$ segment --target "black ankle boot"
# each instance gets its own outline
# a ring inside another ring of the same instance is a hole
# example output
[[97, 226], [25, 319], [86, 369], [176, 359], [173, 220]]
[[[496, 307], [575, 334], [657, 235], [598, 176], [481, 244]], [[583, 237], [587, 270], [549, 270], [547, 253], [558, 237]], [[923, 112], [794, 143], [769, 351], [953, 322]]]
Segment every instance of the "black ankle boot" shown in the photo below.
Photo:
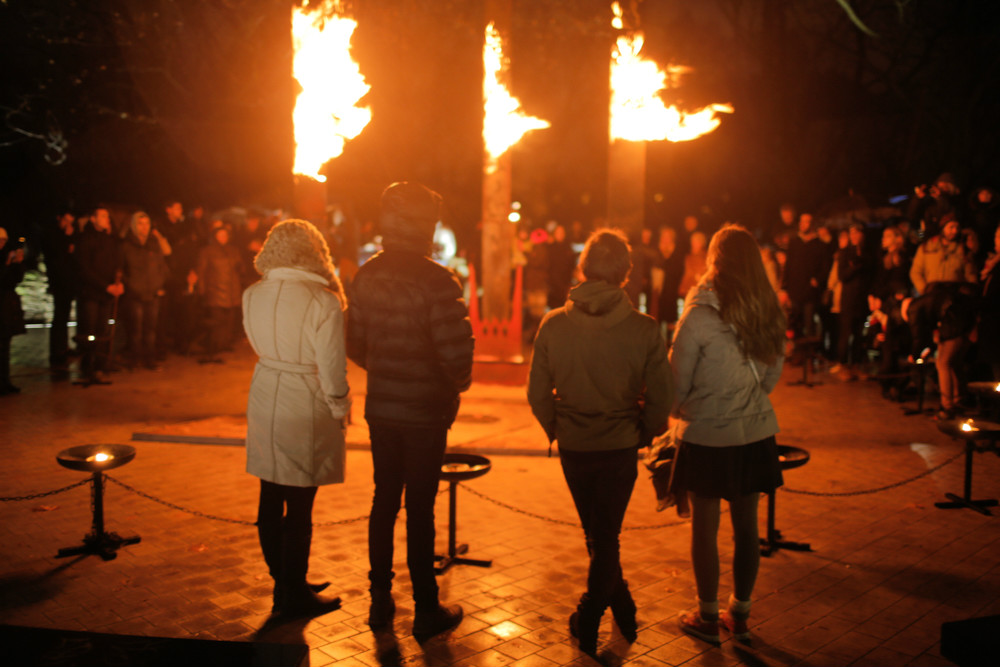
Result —
[[634, 643], [637, 638], [636, 606], [628, 588], [627, 583], [623, 580], [622, 584], [615, 592], [610, 605], [615, 622], [619, 630], [628, 643]]
[[395, 604], [390, 590], [386, 589], [376, 589], [374, 588], [370, 590], [371, 600], [368, 622], [369, 627], [373, 629], [381, 629], [390, 625], [394, 616], [395, 610]]
[[603, 610], [596, 606], [590, 598], [585, 594], [581, 599], [576, 611], [569, 618], [569, 628], [571, 635], [577, 639], [581, 651], [593, 657], [597, 652], [597, 646], [598, 632]]

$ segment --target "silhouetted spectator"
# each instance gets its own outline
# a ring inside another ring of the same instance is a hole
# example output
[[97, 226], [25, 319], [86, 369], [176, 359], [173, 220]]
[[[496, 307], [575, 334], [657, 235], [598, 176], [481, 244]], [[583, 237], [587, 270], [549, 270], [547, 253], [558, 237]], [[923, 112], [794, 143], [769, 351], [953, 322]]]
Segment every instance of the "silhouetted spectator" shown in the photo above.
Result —
[[789, 241], [787, 259], [782, 284], [789, 301], [789, 327], [794, 333], [796, 337], [816, 335], [815, 319], [828, 270], [826, 263], [827, 249], [813, 228], [813, 219], [811, 214], [803, 213], [798, 221], [798, 234]]
[[956, 220], [962, 220], [962, 204], [959, 197], [960, 191], [951, 173], [942, 173], [932, 185], [920, 185], [915, 187], [914, 196], [911, 200], [907, 212], [907, 219], [916, 227], [922, 231], [925, 239], [939, 234], [944, 223], [944, 215], [951, 214]]
[[632, 268], [624, 288], [634, 308], [647, 313], [651, 312], [652, 286], [652, 270], [659, 265], [660, 261], [658, 249], [653, 245], [653, 231], [645, 227], [631, 249], [631, 258]]
[[128, 350], [130, 366], [142, 365], [151, 370], [157, 370], [159, 366], [156, 359], [156, 339], [161, 298], [168, 274], [168, 270], [158, 233], [152, 229], [150, 218], [145, 212], [139, 211], [132, 215], [130, 228], [122, 244], [123, 268], [122, 278], [125, 288], [123, 303], [128, 329], [129, 345]]
[[549, 281], [548, 302], [549, 308], [556, 308], [564, 305], [572, 283], [576, 265], [576, 254], [567, 238], [566, 229], [561, 225], [557, 225], [554, 230], [549, 245]]
[[195, 336], [199, 321], [199, 309], [192, 279], [197, 262], [201, 242], [196, 219], [184, 219], [182, 204], [175, 200], [169, 202], [164, 209], [165, 217], [153, 225], [169, 244], [171, 251], [166, 261], [170, 272], [164, 289], [157, 335], [158, 359], [164, 359], [168, 349], [181, 354], [187, 354]]
[[684, 258], [684, 270], [678, 291], [679, 298], [685, 299], [688, 291], [698, 283], [707, 269], [707, 239], [704, 233], [696, 231], [690, 236], [690, 250]]
[[849, 246], [838, 251], [836, 258], [838, 276], [841, 286], [838, 344], [838, 356], [839, 368], [831, 368], [831, 372], [836, 372], [843, 380], [853, 380], [857, 377], [851, 367], [861, 364], [863, 357], [862, 335], [864, 323], [869, 311], [868, 296], [869, 285], [873, 275], [874, 266], [864, 249], [864, 227], [858, 223], [853, 223], [848, 230]]
[[990, 366], [994, 380], [1000, 383], [1000, 226], [993, 235], [993, 252], [988, 256], [980, 276], [983, 286], [978, 333], [979, 351], [980, 359]]
[[661, 260], [659, 271], [661, 276], [659, 290], [655, 292], [658, 299], [657, 318], [660, 323], [666, 324], [665, 338], [669, 343], [672, 339], [672, 334], [678, 318], [678, 294], [684, 271], [684, 259], [676, 245], [676, 232], [673, 228], [666, 226], [660, 229], [658, 249]]
[[10, 370], [11, 337], [25, 333], [24, 316], [19, 297], [15, 289], [24, 277], [24, 249], [17, 244], [12, 244], [6, 229], [0, 226], [0, 396], [19, 393], [20, 389], [11, 383]]
[[114, 313], [117, 301], [125, 291], [121, 278], [122, 259], [119, 242], [112, 234], [111, 223], [108, 210], [99, 206], [91, 216], [90, 223], [80, 234], [75, 249], [80, 280], [79, 285], [77, 340], [78, 348], [81, 352], [81, 372], [86, 383], [101, 384], [108, 383], [104, 373], [113, 343], [109, 321]]
[[48, 291], [53, 297], [53, 316], [49, 336], [49, 362], [53, 379], [64, 380], [69, 377], [69, 347], [68, 324], [73, 303], [76, 298], [78, 277], [74, 250], [77, 234], [73, 213], [63, 212], [51, 223], [44, 226], [42, 230], [41, 242], [48, 284]]
[[991, 247], [990, 242], [998, 225], [1000, 218], [1000, 200], [994, 190], [985, 186], [974, 191], [970, 199], [969, 208], [970, 212], [968, 224], [974, 229], [980, 242], [980, 249], [976, 258], [978, 266], [983, 266]]
[[230, 245], [230, 229], [220, 219], [213, 223], [212, 239], [199, 253], [196, 285], [205, 310], [206, 346], [206, 357], [201, 361], [219, 363], [218, 352], [231, 348], [234, 325], [241, 303], [243, 261], [237, 249]]

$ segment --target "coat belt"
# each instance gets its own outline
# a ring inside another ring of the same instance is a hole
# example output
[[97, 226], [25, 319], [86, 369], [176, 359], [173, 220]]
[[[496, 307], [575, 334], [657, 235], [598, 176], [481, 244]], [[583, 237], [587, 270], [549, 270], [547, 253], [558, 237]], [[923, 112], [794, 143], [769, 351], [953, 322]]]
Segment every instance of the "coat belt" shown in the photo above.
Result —
[[318, 370], [317, 366], [313, 364], [299, 364], [270, 358], [260, 357], [257, 363], [263, 367], [283, 372], [298, 374], [311, 375], [316, 374]]

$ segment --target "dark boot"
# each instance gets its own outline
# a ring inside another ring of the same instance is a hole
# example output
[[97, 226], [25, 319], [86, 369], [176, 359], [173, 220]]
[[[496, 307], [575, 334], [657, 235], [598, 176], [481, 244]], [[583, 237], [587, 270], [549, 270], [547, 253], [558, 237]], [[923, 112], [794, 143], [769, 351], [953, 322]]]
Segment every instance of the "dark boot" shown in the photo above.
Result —
[[439, 604], [436, 608], [423, 611], [418, 609], [415, 614], [413, 629], [413, 637], [421, 644], [438, 635], [457, 627], [463, 618], [463, 610], [461, 606], [457, 605], [443, 606]]
[[279, 584], [275, 587], [279, 594], [276, 607], [281, 615], [287, 617], [317, 617], [340, 608], [341, 601], [339, 597], [329, 598], [321, 598], [306, 581], [306, 575], [311, 544], [311, 526], [297, 529], [290, 528], [286, 520], [282, 544], [282, 573]]
[[281, 588], [282, 566], [282, 519], [279, 513], [276, 519], [272, 514], [259, 510], [258, 514], [257, 529], [261, 549], [271, 577], [274, 581], [271, 614], [279, 613], [280, 602], [282, 593]]
[[634, 643], [637, 638], [636, 606], [631, 595], [626, 581], [622, 580], [621, 584], [616, 590], [611, 602], [611, 608], [615, 622], [619, 630], [628, 643]]
[[604, 610], [597, 606], [588, 595], [584, 593], [575, 613], [570, 616], [569, 627], [571, 635], [577, 639], [581, 651], [595, 657], [597, 651], [597, 643], [600, 621]]
[[387, 627], [391, 624], [395, 611], [395, 605], [390, 589], [370, 589], [371, 601], [369, 613], [368, 624], [372, 629], [382, 629]]

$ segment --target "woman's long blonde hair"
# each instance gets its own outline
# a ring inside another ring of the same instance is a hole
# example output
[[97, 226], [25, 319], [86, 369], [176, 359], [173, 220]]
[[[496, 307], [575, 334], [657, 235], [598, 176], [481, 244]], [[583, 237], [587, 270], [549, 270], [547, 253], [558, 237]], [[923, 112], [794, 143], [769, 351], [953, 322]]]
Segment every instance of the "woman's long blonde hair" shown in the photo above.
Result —
[[716, 292], [720, 303], [720, 314], [723, 321], [733, 326], [743, 345], [744, 353], [749, 357], [770, 365], [783, 354], [786, 324], [786, 319], [765, 271], [758, 246], [753, 236], [742, 225], [724, 225], [712, 238], [707, 255], [708, 270], [702, 281], [710, 281]]
[[262, 275], [275, 268], [297, 268], [319, 275], [328, 281], [331, 290], [339, 294], [345, 303], [344, 291], [336, 273], [327, 242], [317, 228], [311, 222], [295, 219], [290, 219], [278, 223], [269, 231], [262, 248], [254, 259], [254, 267]]

